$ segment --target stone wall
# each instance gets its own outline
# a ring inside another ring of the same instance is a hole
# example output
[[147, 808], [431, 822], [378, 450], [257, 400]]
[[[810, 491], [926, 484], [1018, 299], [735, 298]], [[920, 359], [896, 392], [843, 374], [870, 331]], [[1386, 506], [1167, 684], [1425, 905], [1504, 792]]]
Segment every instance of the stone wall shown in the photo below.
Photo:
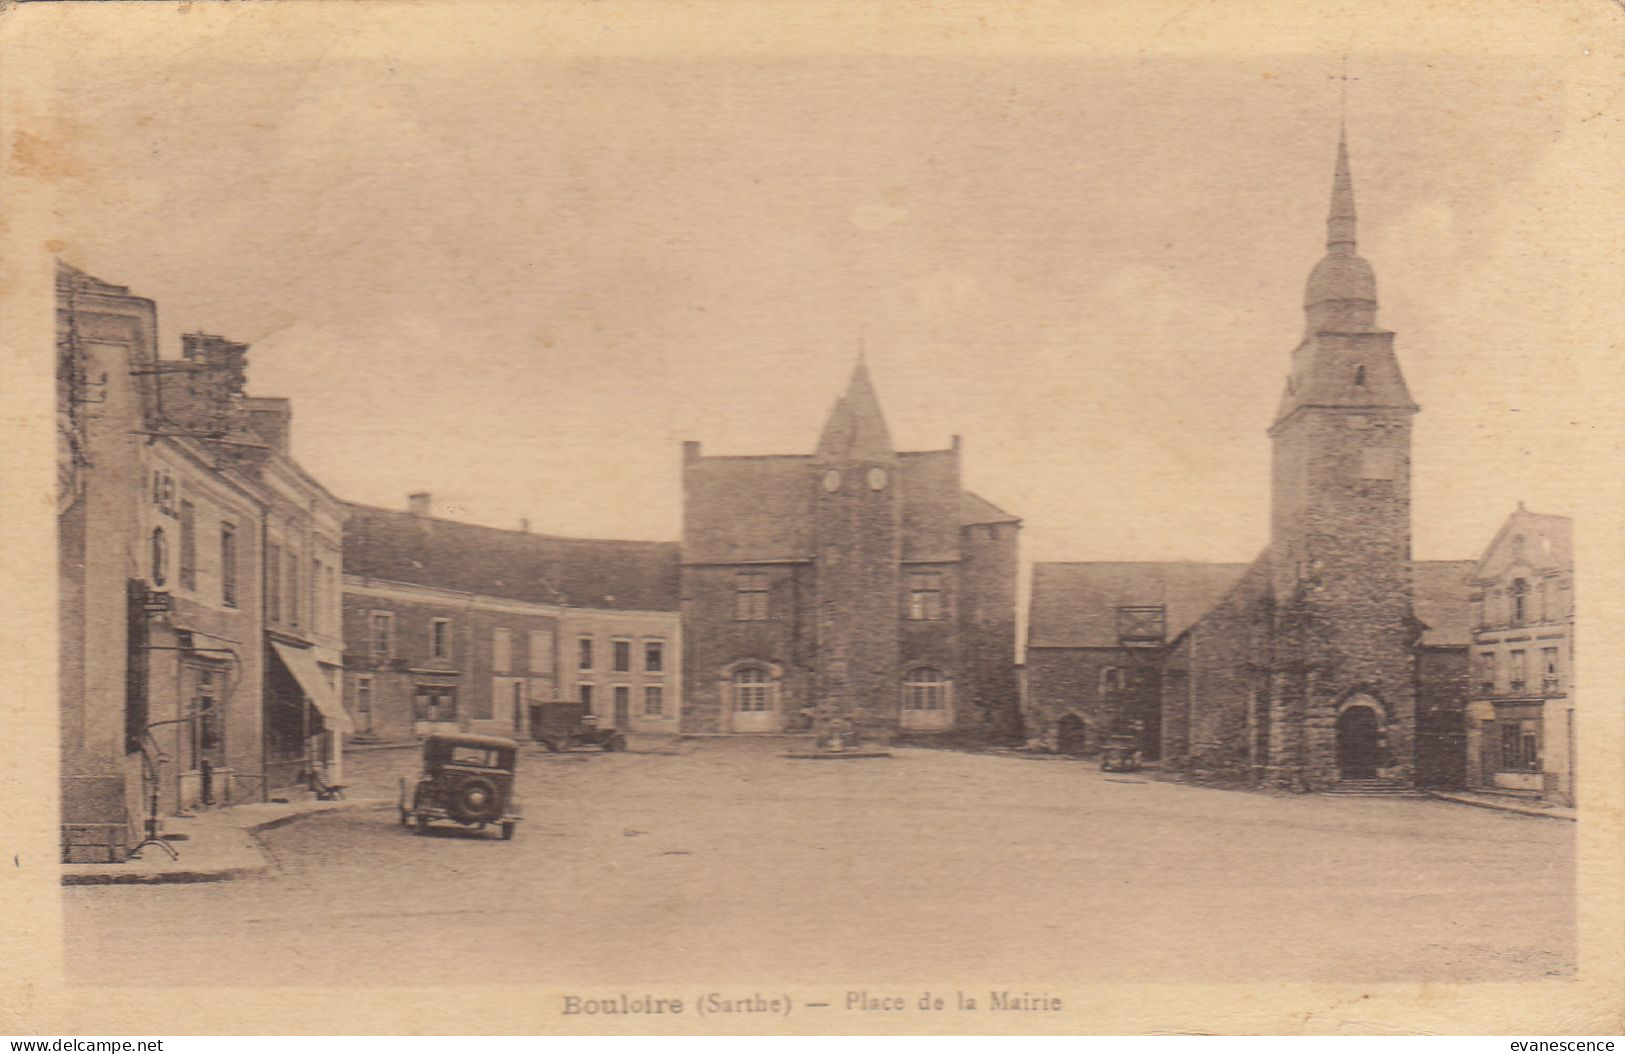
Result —
[[[758, 662], [769, 666], [775, 676], [783, 730], [794, 731], [807, 727], [801, 710], [813, 704], [812, 673], [815, 657], [813, 569], [810, 564], [688, 566], [683, 569], [683, 655], [684, 699], [682, 731], [698, 733], [731, 732], [725, 684], [731, 667], [742, 662]], [[767, 575], [769, 616], [763, 621], [738, 621], [735, 616], [737, 575], [743, 570]]]
[[1183, 765], [1226, 772], [1252, 772], [1260, 753], [1260, 744], [1271, 734], [1259, 694], [1267, 692], [1272, 653], [1271, 622], [1270, 559], [1262, 555], [1218, 604], [1189, 629], [1180, 643], [1183, 676], [1173, 679], [1189, 701], [1188, 712], [1163, 717], [1186, 726], [1178, 735], [1183, 741]]
[[1020, 525], [1015, 523], [967, 526], [961, 530], [961, 579], [963, 596], [958, 612], [961, 664], [960, 682], [968, 686], [956, 715], [958, 729], [998, 741], [1019, 742], [1022, 737], [1020, 697], [1015, 668], [1017, 559]]
[[1466, 786], [1467, 739], [1465, 710], [1469, 696], [1469, 658], [1467, 646], [1422, 648], [1418, 651], [1416, 722], [1416, 780], [1419, 785], [1444, 789], [1460, 789]]

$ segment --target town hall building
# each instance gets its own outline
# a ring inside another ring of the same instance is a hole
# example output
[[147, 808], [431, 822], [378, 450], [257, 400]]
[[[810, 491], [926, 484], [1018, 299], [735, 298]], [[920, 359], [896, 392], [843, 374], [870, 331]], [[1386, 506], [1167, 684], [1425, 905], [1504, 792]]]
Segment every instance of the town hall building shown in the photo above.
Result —
[[706, 456], [695, 441], [683, 446], [684, 515], [681, 562], [685, 652], [684, 731], [698, 733], [772, 733], [852, 729], [864, 740], [889, 740], [900, 734], [961, 734], [975, 738], [1011, 739], [1020, 733], [1014, 651], [1019, 519], [962, 488], [959, 437], [946, 450], [895, 451], [866, 365], [860, 360], [812, 455]]
[[1466, 693], [1471, 562], [1411, 559], [1411, 428], [1417, 410], [1394, 351], [1394, 334], [1379, 327], [1373, 269], [1357, 252], [1354, 198], [1346, 141], [1339, 139], [1325, 251], [1306, 284], [1304, 334], [1293, 352], [1279, 408], [1268, 430], [1273, 449], [1270, 543], [1251, 564], [1040, 564], [1035, 570], [1027, 663], [1029, 737], [1054, 748], [1083, 749], [1111, 732], [1138, 731], [1149, 753], [1177, 766], [1222, 770], [1256, 782], [1308, 790], [1370, 780], [1401, 787], [1417, 782], [1459, 781], [1465, 747], [1460, 732]]

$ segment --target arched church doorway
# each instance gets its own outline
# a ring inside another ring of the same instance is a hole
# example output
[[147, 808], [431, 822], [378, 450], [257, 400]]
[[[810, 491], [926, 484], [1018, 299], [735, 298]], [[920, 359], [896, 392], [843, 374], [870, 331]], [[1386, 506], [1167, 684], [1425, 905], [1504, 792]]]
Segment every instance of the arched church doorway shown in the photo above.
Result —
[[1378, 712], [1375, 706], [1367, 701], [1349, 704], [1338, 717], [1336, 725], [1337, 760], [1340, 777], [1344, 779], [1370, 779], [1376, 777], [1380, 758], [1379, 725]]
[[1086, 753], [1088, 736], [1086, 723], [1075, 714], [1068, 713], [1057, 722], [1057, 749], [1059, 753], [1077, 756]]

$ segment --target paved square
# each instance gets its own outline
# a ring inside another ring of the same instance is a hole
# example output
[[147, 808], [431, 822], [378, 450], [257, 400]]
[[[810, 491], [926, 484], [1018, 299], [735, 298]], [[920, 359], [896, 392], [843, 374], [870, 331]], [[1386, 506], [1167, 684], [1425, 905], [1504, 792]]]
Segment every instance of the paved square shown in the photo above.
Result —
[[[1155, 782], [1141, 775], [1109, 775], [1082, 761], [900, 749], [889, 760], [788, 761], [784, 740], [678, 742], [666, 753], [524, 755], [520, 779], [528, 819], [512, 843], [450, 829], [421, 838], [399, 827], [393, 805], [308, 818], [262, 836], [281, 867], [271, 876], [210, 885], [65, 889], [69, 978], [85, 983], [454, 985], [541, 982], [579, 987], [828, 981], [856, 987], [961, 976], [967, 984], [1029, 986], [1062, 982], [1334, 982], [1534, 980], [1571, 975], [1574, 967], [1574, 824], [1424, 800], [1272, 796]], [[396, 777], [416, 772], [413, 751], [385, 749], [351, 758], [352, 797], [393, 796]]]

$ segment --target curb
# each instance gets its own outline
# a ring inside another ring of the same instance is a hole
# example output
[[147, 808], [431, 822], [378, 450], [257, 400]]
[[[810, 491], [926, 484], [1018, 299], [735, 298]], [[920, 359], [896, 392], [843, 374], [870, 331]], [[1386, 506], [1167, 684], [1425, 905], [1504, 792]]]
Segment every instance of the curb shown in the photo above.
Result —
[[1565, 815], [1537, 807], [1516, 805], [1511, 803], [1493, 803], [1424, 789], [1423, 793], [1436, 800], [1494, 811], [1506, 812], [1522, 815], [1568, 822], [1577, 822], [1577, 816]]
[[[322, 804], [323, 808], [314, 808], [271, 817], [260, 822], [232, 827], [232, 833], [244, 837], [245, 843], [240, 850], [244, 861], [222, 866], [150, 871], [66, 872], [60, 876], [60, 886], [193, 884], [225, 881], [267, 873], [275, 869], [274, 861], [259, 842], [258, 833], [277, 828], [311, 816], [384, 807], [393, 801], [386, 798], [368, 798]], [[245, 859], [251, 853], [256, 858], [253, 863]], [[113, 867], [122, 865], [94, 865]]]

